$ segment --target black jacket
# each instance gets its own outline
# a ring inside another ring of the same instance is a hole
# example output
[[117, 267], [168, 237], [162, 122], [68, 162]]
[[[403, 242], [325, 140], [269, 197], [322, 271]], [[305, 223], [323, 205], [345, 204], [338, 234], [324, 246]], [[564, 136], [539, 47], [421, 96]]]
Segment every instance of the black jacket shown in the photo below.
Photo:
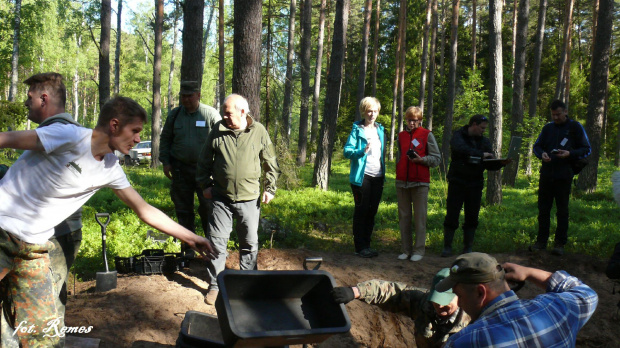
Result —
[[[488, 138], [481, 136], [470, 136], [468, 132], [468, 126], [466, 125], [454, 132], [451, 141], [451, 162], [447, 177], [448, 182], [470, 187], [483, 187], [484, 183], [484, 178], [483, 174], [485, 169], [492, 170], [498, 170], [503, 166], [499, 163], [488, 164], [482, 162], [484, 152], [493, 153], [491, 144]], [[471, 157], [476, 157], [480, 159], [479, 163], [472, 163]]]
[[[550, 162], [542, 162], [542, 166], [539, 174], [544, 177], [551, 177], [555, 179], [569, 179], [573, 177], [574, 173], [571, 167], [571, 162], [588, 157], [591, 153], [591, 149], [589, 141], [584, 129], [579, 122], [567, 118], [566, 122], [558, 125], [553, 122], [546, 124], [543, 128], [534, 145], [533, 150], [534, 154], [540, 159], [542, 158], [542, 153], [545, 152], [552, 158]], [[570, 150], [570, 156], [567, 158], [560, 158], [549, 153], [554, 149]]]

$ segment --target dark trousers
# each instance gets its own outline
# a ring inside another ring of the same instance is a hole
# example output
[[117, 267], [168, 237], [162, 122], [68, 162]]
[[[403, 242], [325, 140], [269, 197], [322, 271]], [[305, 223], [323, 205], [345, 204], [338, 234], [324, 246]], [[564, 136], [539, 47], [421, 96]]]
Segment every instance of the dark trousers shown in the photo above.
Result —
[[450, 183], [448, 185], [447, 208], [446, 215], [444, 221], [444, 246], [451, 247], [453, 237], [455, 232], [458, 228], [459, 224], [459, 218], [461, 210], [464, 206], [464, 222], [463, 226], [464, 236], [464, 245], [470, 247], [473, 242], [475, 231], [478, 225], [478, 220], [481, 203], [482, 187], [471, 187]]
[[373, 177], [365, 175], [361, 187], [351, 184], [355, 205], [353, 220], [353, 230], [355, 251], [359, 252], [370, 247], [370, 243], [371, 237], [374, 227], [375, 218], [381, 198], [384, 184], [384, 177]]
[[537, 240], [538, 244], [546, 245], [550, 234], [550, 214], [554, 199], [555, 200], [557, 212], [556, 211], [557, 225], [555, 236], [555, 246], [564, 246], [567, 242], [567, 238], [569, 214], [569, 200], [572, 182], [572, 178], [568, 179], [555, 179], [541, 176], [539, 181], [538, 202], [538, 207], [539, 213], [538, 218], [539, 228]]
[[196, 181], [196, 167], [188, 165], [175, 161], [172, 165], [172, 182], [170, 190], [171, 198], [174, 204], [178, 223], [189, 230], [195, 233], [194, 195], [197, 195], [199, 204], [198, 211], [201, 218], [201, 223], [203, 228], [203, 232], [207, 235], [208, 227], [208, 203], [202, 194], [202, 190]]

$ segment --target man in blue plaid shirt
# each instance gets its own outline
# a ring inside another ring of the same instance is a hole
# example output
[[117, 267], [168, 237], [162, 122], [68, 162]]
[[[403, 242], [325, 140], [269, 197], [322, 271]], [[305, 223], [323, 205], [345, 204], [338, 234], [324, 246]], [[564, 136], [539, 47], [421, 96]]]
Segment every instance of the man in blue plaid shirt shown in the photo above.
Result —
[[[495, 258], [483, 253], [470, 253], [458, 256], [450, 269], [450, 275], [435, 286], [438, 291], [444, 291], [452, 288], [459, 299], [458, 304], [472, 319], [470, 325], [448, 339], [444, 347], [563, 347], [574, 347], [577, 333], [585, 324], [593, 314], [598, 304], [598, 296], [592, 289], [564, 271], [550, 272], [509, 263], [499, 264]], [[529, 300], [520, 300], [508, 286], [507, 281], [514, 282], [528, 281], [543, 289], [547, 292]]]

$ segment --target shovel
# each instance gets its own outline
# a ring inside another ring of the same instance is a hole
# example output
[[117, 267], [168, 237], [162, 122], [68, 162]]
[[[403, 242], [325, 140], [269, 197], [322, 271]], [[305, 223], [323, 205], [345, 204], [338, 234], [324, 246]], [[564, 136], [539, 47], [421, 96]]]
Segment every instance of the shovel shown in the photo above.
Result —
[[107, 259], [106, 246], [106, 228], [110, 220], [109, 213], [96, 213], [95, 216], [96, 220], [101, 227], [102, 233], [102, 249], [103, 257], [105, 268], [105, 272], [96, 272], [96, 292], [103, 292], [108, 291], [117, 287], [117, 271], [109, 271]]

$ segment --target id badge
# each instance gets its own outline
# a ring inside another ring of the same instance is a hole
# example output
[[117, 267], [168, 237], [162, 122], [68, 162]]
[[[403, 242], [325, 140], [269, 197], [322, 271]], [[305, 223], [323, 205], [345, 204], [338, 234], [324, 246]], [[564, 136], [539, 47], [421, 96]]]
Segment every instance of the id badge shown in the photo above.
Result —
[[415, 146], [413, 147], [418, 147], [420, 144], [417, 139], [413, 139], [412, 144]]
[[206, 121], [202, 120], [203, 121], [196, 121], [196, 127], [206, 127]]
[[561, 146], [565, 146], [567, 144], [568, 140], [567, 138], [564, 138], [560, 143]]

